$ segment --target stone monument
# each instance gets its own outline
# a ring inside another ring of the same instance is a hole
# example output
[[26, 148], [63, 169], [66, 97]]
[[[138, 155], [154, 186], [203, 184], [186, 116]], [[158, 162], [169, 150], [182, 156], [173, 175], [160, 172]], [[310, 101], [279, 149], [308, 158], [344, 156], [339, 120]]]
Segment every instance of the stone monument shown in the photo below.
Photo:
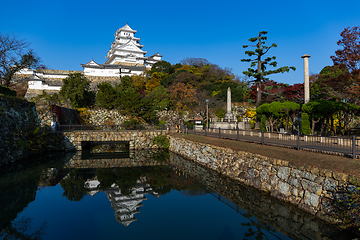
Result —
[[223, 121], [226, 122], [236, 122], [236, 119], [234, 115], [232, 114], [231, 109], [231, 91], [230, 87], [228, 87], [227, 92], [227, 113], [226, 113]]
[[310, 96], [309, 79], [309, 59], [311, 56], [307, 54], [306, 54], [301, 57], [302, 59], [303, 57], [304, 65], [304, 102], [305, 104], [309, 102], [310, 100]]

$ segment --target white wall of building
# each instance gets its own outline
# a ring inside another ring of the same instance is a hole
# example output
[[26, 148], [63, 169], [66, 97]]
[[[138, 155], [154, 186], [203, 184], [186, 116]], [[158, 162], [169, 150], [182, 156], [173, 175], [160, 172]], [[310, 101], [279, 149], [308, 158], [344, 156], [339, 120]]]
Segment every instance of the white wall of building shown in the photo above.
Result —
[[34, 80], [32, 81], [28, 81], [28, 87], [29, 89], [42, 90], [54, 90], [59, 91], [61, 90], [61, 86], [49, 86], [49, 85], [44, 83], [40, 80], [38, 81]]

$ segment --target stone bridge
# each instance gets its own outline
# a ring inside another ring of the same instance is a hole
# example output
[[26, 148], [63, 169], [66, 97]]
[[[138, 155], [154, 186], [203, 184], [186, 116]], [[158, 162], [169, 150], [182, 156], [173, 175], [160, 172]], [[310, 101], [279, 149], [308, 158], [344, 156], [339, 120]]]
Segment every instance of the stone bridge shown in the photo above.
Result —
[[153, 138], [160, 135], [167, 135], [169, 131], [161, 130], [151, 130], [147, 131], [143, 130], [124, 130], [120, 131], [94, 130], [74, 130], [76, 131], [62, 132], [66, 140], [70, 144], [77, 150], [82, 150], [82, 144], [86, 142], [125, 142], [129, 144], [129, 149], [139, 149], [158, 148], [158, 146], [153, 144]]

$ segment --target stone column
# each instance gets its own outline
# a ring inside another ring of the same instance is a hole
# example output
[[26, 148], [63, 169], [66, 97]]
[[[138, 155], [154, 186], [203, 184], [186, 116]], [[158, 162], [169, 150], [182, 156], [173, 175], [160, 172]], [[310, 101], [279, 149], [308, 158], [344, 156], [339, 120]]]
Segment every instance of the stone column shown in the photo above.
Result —
[[227, 92], [227, 113], [231, 113], [231, 91], [230, 87], [228, 87]]
[[311, 56], [307, 54], [306, 54], [301, 57], [302, 58], [304, 59], [304, 102], [305, 104], [309, 102], [310, 101], [310, 97], [309, 80], [309, 59]]

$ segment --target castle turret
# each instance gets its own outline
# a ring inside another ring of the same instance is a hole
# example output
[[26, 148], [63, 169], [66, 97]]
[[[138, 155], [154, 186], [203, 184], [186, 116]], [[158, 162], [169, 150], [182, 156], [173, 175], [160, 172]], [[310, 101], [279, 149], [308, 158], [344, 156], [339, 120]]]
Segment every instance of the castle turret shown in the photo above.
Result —
[[104, 64], [112, 64], [134, 66], [144, 66], [144, 62], [148, 58], [144, 56], [147, 52], [142, 50], [143, 45], [139, 43], [140, 39], [134, 36], [137, 31], [130, 28], [131, 27], [127, 24], [123, 27], [118, 29], [115, 34], [115, 39], [111, 45], [111, 49], [108, 52], [106, 58], [108, 59]]

